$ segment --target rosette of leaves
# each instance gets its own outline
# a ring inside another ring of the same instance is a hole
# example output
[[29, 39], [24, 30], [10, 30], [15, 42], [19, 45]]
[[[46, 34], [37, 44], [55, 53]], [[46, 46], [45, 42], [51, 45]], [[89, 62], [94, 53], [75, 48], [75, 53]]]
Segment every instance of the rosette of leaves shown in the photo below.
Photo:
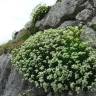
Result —
[[13, 58], [12, 62], [23, 75], [26, 80], [28, 80], [36, 85], [37, 87], [42, 88], [46, 91], [44, 92], [48, 92], [50, 91], [57, 94], [58, 93], [59, 94], [65, 91], [72, 91], [79, 92], [80, 90], [84, 91], [91, 90], [92, 86], [95, 84], [96, 80], [96, 51], [91, 48], [84, 42], [80, 39], [80, 35], [82, 31], [83, 30], [77, 27], [68, 27], [70, 28], [62, 29], [51, 29], [39, 32], [33, 36], [32, 36], [18, 49], [13, 51]]

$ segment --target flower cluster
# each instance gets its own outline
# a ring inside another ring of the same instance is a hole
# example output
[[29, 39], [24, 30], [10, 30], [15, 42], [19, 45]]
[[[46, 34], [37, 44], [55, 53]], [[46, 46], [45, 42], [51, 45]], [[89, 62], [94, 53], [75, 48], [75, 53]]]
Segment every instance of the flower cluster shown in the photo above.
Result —
[[50, 91], [56, 93], [62, 93], [63, 91], [67, 91], [69, 90], [78, 92], [81, 90], [86, 90], [84, 91], [91, 89], [92, 87], [96, 82], [96, 55], [95, 57], [96, 51], [91, 48], [85, 43], [80, 39], [80, 35], [82, 31], [82, 29], [81, 29], [76, 26], [77, 27], [71, 27], [64, 29], [50, 29], [46, 30], [43, 32], [39, 32], [33, 36], [30, 37], [19, 49], [15, 49], [13, 52], [13, 57], [12, 62], [23, 75], [26, 80], [28, 80], [33, 83], [38, 87], [43, 88], [45, 91], [46, 92]]

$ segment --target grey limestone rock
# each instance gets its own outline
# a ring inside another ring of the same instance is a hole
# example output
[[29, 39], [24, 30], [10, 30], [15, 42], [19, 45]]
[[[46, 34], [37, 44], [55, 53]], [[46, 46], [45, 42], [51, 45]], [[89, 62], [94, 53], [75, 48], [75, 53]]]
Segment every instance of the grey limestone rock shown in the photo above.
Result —
[[[14, 67], [11, 63], [11, 55], [9, 54], [4, 54], [0, 56], [0, 96], [19, 96], [19, 94], [25, 93], [30, 91], [28, 90], [31, 90], [30, 93], [32, 96], [45, 96], [45, 94], [43, 90], [35, 87], [35, 86], [27, 81], [23, 80], [23, 78], [21, 74], [16, 70], [15, 65]], [[21, 94], [20, 96], [22, 96]]]
[[78, 12], [83, 9], [80, 7], [82, 3], [83, 4], [86, 0], [64, 0], [64, 1], [56, 3], [54, 6], [52, 6], [48, 13], [41, 21], [37, 21], [36, 26], [37, 27], [42, 30], [42, 29], [46, 29], [52, 27], [50, 28], [55, 28], [59, 26], [60, 24], [66, 20], [71, 20], [69, 19], [73, 20]]
[[81, 33], [81, 39], [84, 41], [89, 43], [89, 45], [95, 48], [96, 48], [96, 31], [94, 31], [91, 27], [85, 26], [83, 26], [84, 32]]
[[87, 22], [89, 22], [87, 21], [91, 19], [93, 15], [92, 16], [93, 12], [93, 11], [89, 9], [85, 9], [83, 10], [77, 14], [76, 19], [80, 21]]
[[67, 21], [66, 21], [59, 26], [58, 28], [64, 28], [70, 26], [77, 26], [79, 23], [79, 21], [71, 20]]
[[96, 30], [96, 16], [92, 18], [92, 20], [87, 24], [95, 30]]

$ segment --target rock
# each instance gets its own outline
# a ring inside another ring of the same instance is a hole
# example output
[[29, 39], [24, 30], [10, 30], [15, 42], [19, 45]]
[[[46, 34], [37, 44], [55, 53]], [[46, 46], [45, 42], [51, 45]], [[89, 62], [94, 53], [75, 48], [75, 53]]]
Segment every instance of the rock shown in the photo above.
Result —
[[89, 1], [87, 0], [87, 1], [83, 3], [80, 7], [84, 9], [93, 9], [94, 8], [90, 2], [90, 0]]
[[96, 16], [92, 18], [92, 22], [91, 22], [93, 25], [96, 24]]
[[41, 90], [41, 89], [33, 87], [34, 88], [32, 88], [28, 90], [23, 91], [22, 95], [21, 93], [20, 96], [46, 96], [44, 92], [44, 91]]
[[19, 96], [17, 95], [25, 92], [28, 92], [28, 90], [31, 90], [30, 93], [31, 94], [35, 96], [44, 96], [45, 94], [43, 90], [39, 89], [34, 87], [33, 84], [32, 84], [27, 81], [23, 80], [22, 74], [21, 76], [20, 74], [16, 69], [14, 66], [13, 67], [10, 61], [11, 61], [11, 55], [9, 54], [4, 54], [0, 56], [0, 96]]
[[89, 43], [89, 45], [95, 48], [96, 46], [96, 30], [95, 32], [92, 28], [85, 26], [83, 26], [84, 32], [81, 33], [81, 39], [84, 41]]
[[79, 24], [79, 21], [73, 21], [75, 20], [71, 21], [73, 20], [69, 21], [71, 20], [67, 21], [66, 21], [59, 26], [58, 28], [64, 28], [68, 26], [75, 26]]
[[24, 81], [23, 82], [22, 78], [18, 73], [15, 68], [12, 68], [11, 73], [10, 71], [10, 75], [7, 82], [4, 92], [3, 96], [17, 96], [22, 90], [23, 85]]
[[96, 0], [93, 0], [94, 7], [96, 8]]
[[94, 16], [89, 24], [89, 26], [91, 26], [95, 31], [96, 29], [96, 15], [95, 18]]
[[50, 10], [46, 16], [40, 21], [37, 21], [36, 26], [38, 28], [42, 30], [45, 29], [52, 27], [50, 28], [55, 28], [59, 26], [60, 24], [66, 20], [73, 20], [74, 19], [76, 14], [81, 10], [83, 9], [79, 6], [82, 4], [87, 0], [64, 0], [64, 1], [56, 3]]
[[11, 68], [10, 61], [10, 55], [9, 54], [5, 55], [7, 54], [2, 54], [4, 55], [0, 56], [0, 96], [4, 93], [5, 87], [7, 83], [9, 75], [10, 75]]
[[17, 36], [19, 32], [18, 31], [13, 34], [13, 39], [16, 39], [16, 35]]
[[20, 41], [25, 41], [31, 34], [29, 30], [24, 28], [16, 32], [15, 33], [13, 37], [13, 38], [12, 42], [16, 42], [22, 40]]
[[93, 12], [93, 11], [89, 9], [85, 9], [83, 10], [77, 14], [76, 19], [80, 21], [87, 22], [89, 22], [87, 21], [91, 19], [93, 15], [92, 16]]
[[0, 56], [0, 96], [17, 96], [18, 94], [18, 92], [19, 94], [22, 88], [23, 82], [23, 80], [21, 78], [21, 77], [18, 73], [15, 68], [12, 68], [11, 61], [11, 55], [9, 54], [4, 54]]

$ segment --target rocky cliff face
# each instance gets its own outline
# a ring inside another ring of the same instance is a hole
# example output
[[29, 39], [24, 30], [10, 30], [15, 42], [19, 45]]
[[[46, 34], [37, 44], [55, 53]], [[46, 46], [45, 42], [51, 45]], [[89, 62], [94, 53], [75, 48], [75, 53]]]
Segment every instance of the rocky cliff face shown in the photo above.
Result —
[[[86, 41], [89, 41], [90, 45], [95, 48], [96, 46], [96, 12], [96, 0], [63, 0], [62, 2], [58, 2], [53, 6], [51, 8], [49, 12], [42, 20], [38, 21], [37, 20], [36, 27], [38, 27], [40, 31], [41, 30], [42, 30], [50, 28], [65, 28], [67, 26], [73, 26], [77, 25], [80, 26], [82, 25], [84, 29], [84, 31], [81, 35], [81, 38]], [[0, 56], [0, 96], [19, 96], [17, 95], [31, 89], [31, 95], [27, 95], [30, 96], [52, 96], [52, 94], [50, 93], [46, 95], [41, 90], [37, 89], [31, 85], [31, 84], [26, 81], [22, 80], [22, 76], [16, 71], [15, 67], [11, 65], [10, 58], [11, 60], [11, 55], [9, 54], [2, 54], [4, 55]], [[78, 95], [81, 96], [96, 96], [96, 92], [92, 93], [84, 93], [80, 92], [83, 93]], [[62, 96], [73, 96], [71, 95], [63, 94]]]
[[44, 96], [44, 92], [41, 91], [41, 90], [34, 87], [33, 86], [33, 85], [28, 82], [23, 80], [22, 76], [19, 74], [14, 66], [12, 66], [11, 61], [11, 55], [9, 54], [2, 54], [4, 55], [0, 56], [0, 96], [24, 96], [22, 95], [18, 95], [24, 93], [26, 93], [29, 89], [29, 91], [31, 90], [30, 94], [33, 96]]
[[0, 96], [17, 96], [17, 95], [20, 91], [22, 88], [24, 81], [23, 83], [23, 79], [22, 81], [20, 74], [19, 76], [16, 70], [14, 69], [16, 68], [13, 68], [10, 61], [11, 55], [7, 54], [2, 54], [4, 55], [0, 56]]
[[82, 39], [89, 41], [90, 44], [95, 47], [96, 46], [95, 41], [96, 43], [96, 31], [95, 33], [96, 29], [96, 0], [62, 0], [62, 2], [58, 2], [52, 7], [51, 8], [49, 12], [42, 20], [38, 21], [37, 20], [36, 27], [40, 29], [38, 30], [42, 30], [50, 28], [65, 28], [67, 26], [73, 26], [77, 25], [80, 26], [82, 25], [84, 29], [85, 30], [81, 36], [82, 37], [84, 38]]
[[[77, 21], [79, 21], [79, 23], [83, 22], [82, 23], [87, 25], [89, 26], [93, 25], [92, 18], [93, 20], [96, 14], [96, 0], [62, 0], [62, 2], [59, 2], [54, 5], [50, 10], [48, 14], [41, 20], [37, 22], [36, 26], [40, 28], [39, 29], [54, 28], [56, 28], [60, 26], [66, 22], [67, 21], [71, 21], [71, 24], [73, 20], [73, 23]], [[89, 24], [90, 22], [91, 24], [91, 25]], [[68, 24], [70, 24], [69, 22]]]

